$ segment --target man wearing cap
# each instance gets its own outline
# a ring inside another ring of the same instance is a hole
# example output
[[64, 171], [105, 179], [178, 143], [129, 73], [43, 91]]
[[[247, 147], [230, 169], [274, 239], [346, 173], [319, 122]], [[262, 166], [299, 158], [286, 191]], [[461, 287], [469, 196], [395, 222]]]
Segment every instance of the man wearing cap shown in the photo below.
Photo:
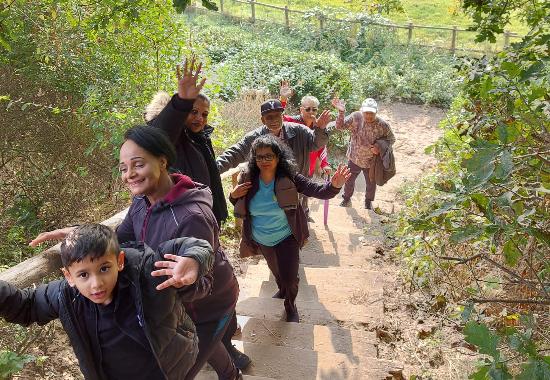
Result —
[[377, 185], [373, 175], [369, 175], [369, 169], [374, 169], [374, 163], [377, 155], [380, 155], [382, 147], [387, 148], [391, 148], [395, 140], [392, 130], [387, 122], [377, 116], [378, 106], [375, 100], [371, 98], [366, 99], [362, 104], [360, 110], [352, 113], [346, 117], [345, 114], [345, 102], [337, 98], [332, 100], [333, 105], [339, 112], [335, 125], [336, 129], [343, 130], [350, 130], [351, 134], [350, 141], [347, 152], [348, 166], [351, 172], [351, 176], [346, 183], [344, 187], [343, 199], [340, 205], [346, 207], [350, 207], [356, 179], [360, 172], [363, 172], [366, 183], [366, 188], [364, 208], [368, 209], [372, 209], [372, 202], [374, 199]]
[[269, 99], [261, 105], [261, 120], [263, 125], [248, 133], [237, 143], [229, 148], [218, 157], [216, 161], [220, 174], [234, 167], [247, 160], [250, 149], [253, 142], [257, 137], [270, 133], [280, 138], [289, 146], [293, 153], [299, 173], [308, 176], [309, 170], [309, 153], [319, 149], [327, 144], [328, 140], [328, 135], [326, 127], [331, 118], [328, 112], [318, 119], [315, 126], [311, 129], [301, 124], [283, 121], [283, 113], [284, 109], [280, 101], [275, 99]]

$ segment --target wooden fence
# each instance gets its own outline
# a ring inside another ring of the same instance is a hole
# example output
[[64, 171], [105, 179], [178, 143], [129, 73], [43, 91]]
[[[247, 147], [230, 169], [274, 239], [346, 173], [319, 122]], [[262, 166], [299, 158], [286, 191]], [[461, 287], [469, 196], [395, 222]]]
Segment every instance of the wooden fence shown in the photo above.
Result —
[[[416, 45], [448, 50], [454, 55], [459, 51], [465, 52], [484, 53], [493, 53], [502, 50], [495, 46], [492, 50], [490, 44], [485, 44], [483, 50], [478, 49], [462, 48], [458, 46], [459, 34], [468, 34], [473, 35], [475, 32], [455, 26], [451, 27], [445, 27], [421, 25], [416, 25], [411, 22], [407, 24], [403, 25], [388, 23], [369, 22], [369, 25], [379, 26], [393, 30], [401, 29], [406, 30], [407, 37], [406, 44], [416, 43]], [[268, 21], [273, 22], [273, 20], [264, 20], [257, 16], [257, 10], [262, 7], [268, 9], [276, 10], [281, 12], [281, 24], [284, 24], [289, 31], [291, 27], [291, 14], [298, 14], [305, 16], [308, 12], [290, 9], [287, 5], [283, 7], [251, 0], [219, 0], [219, 12], [223, 15], [241, 19], [245, 19], [252, 23], [259, 21]], [[444, 31], [449, 33], [450, 41], [445, 45], [424, 44], [413, 41], [414, 30]], [[348, 20], [326, 17], [323, 13], [316, 16], [318, 30], [322, 32], [326, 28], [327, 22], [348, 23], [352, 23], [361, 24], [362, 20]], [[229, 3], [236, 4], [242, 4], [250, 8], [249, 17], [240, 17], [232, 13], [229, 9]], [[521, 38], [519, 34], [507, 31], [504, 31], [503, 38], [502, 48], [507, 48], [510, 44], [511, 38]], [[206, 11], [206, 8], [202, 8], [195, 3], [190, 8], [195, 11]]]

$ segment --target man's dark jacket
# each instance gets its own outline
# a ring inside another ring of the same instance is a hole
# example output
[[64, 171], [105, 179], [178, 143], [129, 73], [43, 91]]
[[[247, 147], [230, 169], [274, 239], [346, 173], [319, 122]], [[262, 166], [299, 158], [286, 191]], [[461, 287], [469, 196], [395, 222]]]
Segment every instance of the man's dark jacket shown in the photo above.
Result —
[[[194, 324], [184, 309], [182, 301], [190, 301], [204, 296], [211, 288], [211, 279], [207, 273], [211, 270], [213, 259], [210, 245], [206, 241], [193, 238], [182, 238], [164, 242], [156, 252], [140, 243], [132, 243], [122, 247], [125, 254], [125, 267], [119, 274], [119, 280], [130, 282], [134, 302], [146, 336], [159, 366], [168, 380], [183, 379], [194, 362], [198, 352], [197, 341]], [[58, 280], [37, 287], [19, 290], [4, 281], [0, 281], [0, 314], [7, 322], [16, 323], [27, 326], [35, 322], [42, 325], [59, 318], [67, 333], [85, 379], [90, 380], [107, 380], [102, 370], [94, 360], [92, 345], [88, 336], [83, 316], [94, 313], [95, 305], [64, 280]], [[167, 277], [151, 277], [155, 262], [163, 259], [164, 253], [174, 253], [180, 256], [195, 258], [199, 263], [199, 278], [195, 284], [178, 289], [170, 288], [160, 291], [154, 289]], [[132, 363], [118, 363], [118, 365], [132, 365]]]

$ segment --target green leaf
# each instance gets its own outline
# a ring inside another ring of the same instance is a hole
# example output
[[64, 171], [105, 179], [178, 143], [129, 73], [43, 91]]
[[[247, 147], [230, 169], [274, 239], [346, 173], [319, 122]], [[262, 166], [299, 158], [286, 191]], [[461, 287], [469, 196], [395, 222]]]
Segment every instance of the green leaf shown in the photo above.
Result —
[[490, 379], [495, 380], [505, 380], [512, 379], [512, 375], [509, 372], [505, 363], [498, 363], [495, 365], [490, 369], [488, 374]]
[[495, 170], [495, 177], [501, 180], [506, 179], [511, 173], [513, 169], [513, 164], [511, 151], [507, 149], [503, 151], [503, 152], [500, 158], [500, 161]]
[[521, 70], [519, 66], [513, 62], [505, 61], [501, 63], [501, 67], [507, 72], [509, 76], [513, 78], [519, 74]]
[[495, 168], [494, 161], [495, 158], [499, 152], [497, 147], [489, 147], [487, 148], [483, 148], [475, 152], [472, 157], [463, 161], [462, 166], [466, 168], [470, 175], [468, 178], [468, 185], [471, 187], [475, 187], [487, 182], [493, 173]]
[[467, 342], [473, 344], [479, 348], [479, 352], [485, 354], [489, 355], [496, 359], [498, 359], [500, 355], [497, 349], [497, 346], [499, 342], [499, 337], [495, 334], [490, 331], [487, 326], [478, 323], [474, 321], [469, 321], [466, 325], [464, 329], [465, 339]]
[[483, 233], [483, 228], [476, 225], [467, 225], [469, 226], [462, 227], [455, 231], [450, 237], [450, 241], [456, 244], [465, 242], [473, 239], [479, 236]]
[[493, 89], [492, 77], [488, 75], [482, 83], [479, 90], [481, 98], [486, 98], [491, 90]]
[[485, 214], [489, 200], [486, 196], [480, 193], [475, 193], [471, 195], [470, 196], [470, 197], [482, 212]]
[[517, 264], [518, 260], [521, 256], [521, 253], [517, 247], [513, 240], [508, 240], [505, 244], [503, 248], [503, 252], [505, 259], [506, 263], [511, 266], [515, 266]]
[[10, 351], [0, 351], [0, 379], [4, 379], [11, 378], [11, 374], [12, 375], [17, 373], [23, 369], [24, 365], [34, 360], [34, 356], [30, 355], [18, 355], [17, 353]]
[[538, 61], [532, 65], [524, 71], [522, 71], [520, 76], [520, 80], [524, 81], [530, 78], [534, 75], [539, 73], [540, 71], [544, 70], [545, 65], [544, 62]]
[[464, 309], [461, 314], [461, 318], [463, 322], [468, 322], [472, 314], [475, 310], [475, 306], [474, 303], [471, 302], [467, 304], [467, 305]]
[[522, 366], [522, 372], [516, 376], [516, 380], [546, 380], [550, 379], [550, 366], [549, 361], [547, 356], [544, 360], [539, 360], [531, 358], [528, 362]]
[[486, 380], [488, 379], [487, 375], [489, 371], [490, 367], [490, 366], [485, 365], [480, 367], [479, 367], [477, 371], [469, 376], [470, 379], [477, 380]]

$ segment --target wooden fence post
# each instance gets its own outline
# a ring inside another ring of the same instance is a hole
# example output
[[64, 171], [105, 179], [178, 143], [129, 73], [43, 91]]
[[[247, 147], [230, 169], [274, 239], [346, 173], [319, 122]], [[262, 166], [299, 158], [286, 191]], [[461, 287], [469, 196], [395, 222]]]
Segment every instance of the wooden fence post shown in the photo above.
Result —
[[413, 24], [414, 23], [410, 22], [408, 24], [408, 37], [407, 44], [410, 45], [412, 40], [413, 28]]
[[510, 33], [507, 29], [504, 33], [504, 49], [508, 48], [509, 47]]
[[453, 26], [452, 32], [452, 36], [451, 47], [450, 49], [453, 54], [455, 53], [456, 47], [457, 30], [457, 26]]
[[224, 12], [224, 0], [220, 0], [220, 13], [223, 14]]
[[251, 21], [253, 24], [256, 20], [255, 9], [255, 0], [250, 0], [251, 10]]
[[289, 14], [289, 10], [288, 6], [285, 6], [284, 8], [285, 24], [288, 31], [290, 28]]

